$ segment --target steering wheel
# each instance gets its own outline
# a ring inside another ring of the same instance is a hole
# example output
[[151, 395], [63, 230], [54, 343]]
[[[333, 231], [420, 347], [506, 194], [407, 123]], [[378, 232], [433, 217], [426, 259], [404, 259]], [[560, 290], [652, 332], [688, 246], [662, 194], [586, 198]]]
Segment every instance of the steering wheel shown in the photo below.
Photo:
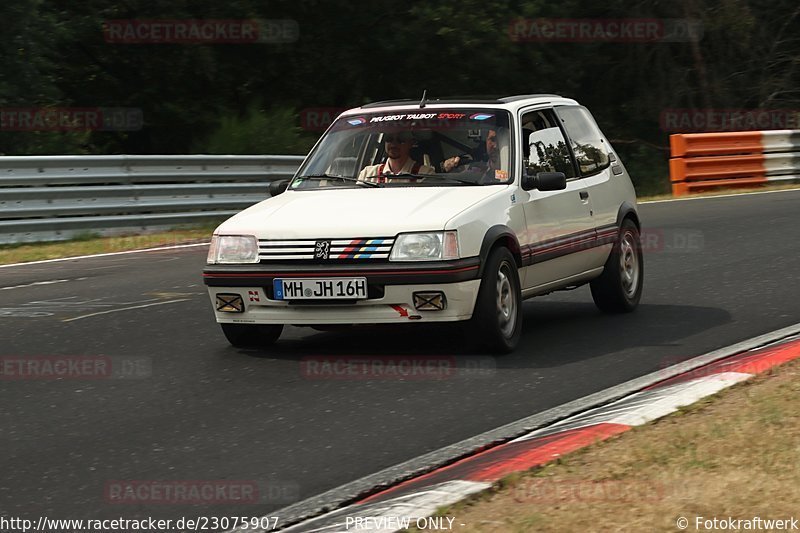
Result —
[[457, 168], [467, 165], [471, 164], [474, 160], [473, 156], [468, 153], [458, 154], [459, 161], [457, 165], [455, 165], [451, 171]]

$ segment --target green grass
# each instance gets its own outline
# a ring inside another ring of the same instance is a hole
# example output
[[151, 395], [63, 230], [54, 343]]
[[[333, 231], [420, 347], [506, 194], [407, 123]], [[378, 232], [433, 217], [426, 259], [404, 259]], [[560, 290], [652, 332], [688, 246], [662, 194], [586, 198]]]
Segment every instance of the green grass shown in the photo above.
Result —
[[10, 264], [36, 261], [133, 250], [192, 243], [204, 242], [208, 240], [217, 223], [209, 223], [184, 228], [144, 234], [128, 234], [110, 237], [105, 237], [89, 232], [79, 234], [66, 241], [33, 243], [20, 243], [0, 245], [0, 264]]

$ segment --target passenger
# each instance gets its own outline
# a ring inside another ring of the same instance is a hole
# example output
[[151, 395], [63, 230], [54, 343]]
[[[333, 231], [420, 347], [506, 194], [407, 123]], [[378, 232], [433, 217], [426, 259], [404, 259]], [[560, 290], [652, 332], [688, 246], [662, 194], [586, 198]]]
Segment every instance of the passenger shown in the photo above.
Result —
[[384, 133], [385, 151], [387, 155], [387, 161], [380, 164], [368, 166], [361, 170], [358, 177], [359, 180], [383, 183], [393, 175], [404, 174], [435, 174], [435, 168], [421, 164], [411, 159], [410, 154], [413, 142], [410, 132], [396, 132], [394, 133]]
[[[444, 172], [461, 171], [467, 170], [467, 168], [477, 167], [481, 170], [485, 170], [486, 174], [491, 174], [500, 169], [499, 154], [499, 147], [497, 137], [497, 131], [493, 129], [489, 129], [486, 135], [486, 139], [484, 145], [474, 159], [466, 160], [462, 166], [462, 157], [458, 156], [452, 157], [442, 162], [442, 169]], [[463, 167], [459, 170], [457, 170], [459, 166]]]

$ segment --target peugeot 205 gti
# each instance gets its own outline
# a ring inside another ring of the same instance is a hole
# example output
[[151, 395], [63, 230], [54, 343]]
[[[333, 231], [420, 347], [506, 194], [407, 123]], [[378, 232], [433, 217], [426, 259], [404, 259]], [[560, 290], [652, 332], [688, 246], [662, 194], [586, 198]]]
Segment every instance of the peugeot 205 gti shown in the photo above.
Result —
[[488, 100], [393, 101], [372, 104], [344, 112], [319, 140], [292, 179], [269, 184], [272, 196], [225, 221], [213, 234], [204, 275], [217, 320], [229, 342], [235, 346], [265, 346], [277, 340], [285, 324], [315, 326], [463, 321], [477, 342], [495, 353], [510, 352], [518, 343], [522, 328], [523, 299], [589, 283], [595, 304], [605, 312], [631, 312], [639, 303], [643, 281], [643, 264], [635, 192], [626, 169], [586, 108], [573, 100], [553, 95], [527, 95]]

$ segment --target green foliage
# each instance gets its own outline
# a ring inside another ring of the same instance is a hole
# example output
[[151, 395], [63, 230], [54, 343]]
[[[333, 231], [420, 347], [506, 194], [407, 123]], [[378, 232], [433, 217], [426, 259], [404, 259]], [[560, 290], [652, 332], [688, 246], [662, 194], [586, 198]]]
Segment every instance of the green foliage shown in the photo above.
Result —
[[631, 177], [638, 196], [651, 196], [670, 193], [671, 189], [668, 177], [669, 173], [668, 164], [668, 152], [649, 145], [638, 143], [625, 144], [617, 143], [615, 148]]
[[90, 136], [90, 132], [50, 132], [46, 131], [24, 132], [0, 131], [0, 155], [78, 155], [96, 153], [103, 153], [89, 149], [87, 144]]
[[[40, 0], [20, 0], [0, 3], [0, 18], [3, 22], [3, 31], [0, 40], [0, 111], [10, 108], [25, 108], [52, 105], [60, 101], [62, 95], [55, 74], [55, 54], [60, 33], [53, 14], [42, 9]], [[63, 153], [80, 153], [80, 145], [84, 139], [79, 135], [50, 132], [20, 132], [0, 131], [0, 155]]]
[[303, 134], [297, 123], [297, 115], [292, 109], [282, 108], [265, 111], [254, 105], [243, 116], [222, 116], [219, 127], [206, 140], [195, 147], [195, 152], [214, 154], [297, 154], [302, 155], [308, 152], [316, 139]]

